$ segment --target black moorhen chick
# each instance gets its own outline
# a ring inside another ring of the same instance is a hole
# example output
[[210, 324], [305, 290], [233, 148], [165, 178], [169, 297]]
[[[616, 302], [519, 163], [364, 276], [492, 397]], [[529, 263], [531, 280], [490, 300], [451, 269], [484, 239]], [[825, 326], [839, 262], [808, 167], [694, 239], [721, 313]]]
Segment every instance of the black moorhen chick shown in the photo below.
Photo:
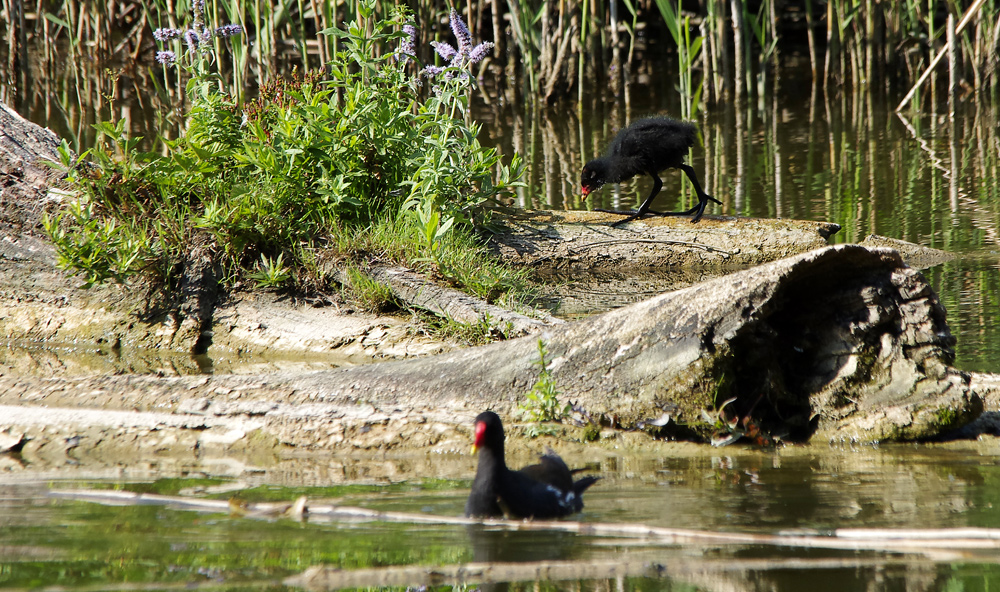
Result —
[[[627, 215], [624, 219], [614, 222], [611, 226], [617, 226], [649, 214], [668, 216], [694, 215], [692, 219], [693, 224], [700, 220], [709, 201], [721, 204], [718, 200], [706, 194], [700, 186], [693, 168], [683, 162], [690, 147], [694, 145], [696, 137], [696, 128], [692, 123], [678, 121], [665, 117], [653, 117], [638, 120], [620, 131], [609, 145], [605, 156], [592, 160], [585, 165], [581, 174], [582, 195], [586, 197], [607, 183], [618, 183], [643, 173], [649, 174], [654, 182], [653, 189], [637, 210], [611, 210], [597, 209], [596, 211]], [[649, 209], [652, 201], [662, 188], [662, 181], [657, 173], [668, 168], [675, 168], [683, 170], [692, 183], [699, 198], [699, 203], [687, 211], [675, 212], [657, 212]]]
[[465, 515], [471, 517], [502, 517], [505, 511], [513, 517], [543, 519], [561, 517], [581, 511], [583, 507], [582, 493], [600, 477], [584, 477], [573, 482], [573, 473], [561, 458], [550, 449], [540, 459], [539, 463], [514, 472], [506, 466], [504, 454], [504, 430], [499, 416], [490, 410], [476, 416], [474, 447], [479, 453], [477, 472], [465, 508]]

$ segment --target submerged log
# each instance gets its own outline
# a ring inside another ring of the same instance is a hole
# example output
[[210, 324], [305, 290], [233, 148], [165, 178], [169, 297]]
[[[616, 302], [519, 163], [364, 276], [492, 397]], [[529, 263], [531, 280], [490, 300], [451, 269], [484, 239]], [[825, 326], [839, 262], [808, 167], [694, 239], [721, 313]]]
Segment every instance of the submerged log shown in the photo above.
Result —
[[[528, 337], [424, 358], [307, 373], [247, 377], [225, 376], [164, 378], [139, 376], [39, 380], [14, 377], [0, 378], [0, 403], [23, 401], [52, 405], [120, 406], [125, 409], [196, 409], [213, 417], [250, 416], [253, 426], [295, 446], [327, 446], [351, 440], [350, 432], [361, 433], [396, 422], [463, 425], [485, 407], [511, 414], [539, 378], [537, 340], [544, 339], [550, 354], [549, 369], [563, 401], [572, 401], [588, 415], [622, 427], [650, 429], [664, 435], [709, 438], [719, 429], [703, 412], [726, 419], [747, 418], [741, 425], [802, 438], [860, 441], [926, 438], [965, 424], [982, 412], [982, 399], [970, 389], [969, 376], [950, 367], [952, 342], [940, 303], [921, 274], [903, 264], [896, 251], [845, 245], [830, 247], [719, 278]], [[417, 425], [412, 433], [428, 439], [428, 427]]]

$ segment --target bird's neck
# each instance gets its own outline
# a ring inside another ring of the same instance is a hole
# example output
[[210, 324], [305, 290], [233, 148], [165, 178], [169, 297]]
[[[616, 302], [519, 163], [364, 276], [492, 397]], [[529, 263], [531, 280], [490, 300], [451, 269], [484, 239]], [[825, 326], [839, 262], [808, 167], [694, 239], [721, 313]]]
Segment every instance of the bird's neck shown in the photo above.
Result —
[[479, 456], [468, 507], [476, 508], [475, 512], [485, 511], [489, 507], [495, 505], [497, 492], [499, 487], [509, 470], [506, 466], [503, 454], [503, 449], [501, 448], [498, 456], [496, 450], [483, 448], [479, 452]]
[[505, 461], [504, 449], [501, 443], [500, 447], [484, 448], [479, 451], [479, 456], [477, 470], [477, 480], [481, 475], [485, 478], [491, 478], [508, 471]]

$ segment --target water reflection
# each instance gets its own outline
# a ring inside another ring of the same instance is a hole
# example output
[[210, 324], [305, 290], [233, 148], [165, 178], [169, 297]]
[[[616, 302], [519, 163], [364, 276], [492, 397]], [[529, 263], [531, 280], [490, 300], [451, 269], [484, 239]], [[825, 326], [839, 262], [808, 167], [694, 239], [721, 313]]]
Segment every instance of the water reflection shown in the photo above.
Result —
[[0, 366], [17, 375], [26, 376], [133, 374], [157, 374], [163, 376], [172, 376], [198, 374], [257, 374], [294, 370], [301, 371], [324, 370], [370, 362], [370, 358], [359, 355], [350, 356], [303, 352], [289, 353], [252, 354], [220, 350], [211, 355], [193, 355], [183, 352], [134, 347], [115, 347], [107, 345], [86, 345], [65, 343], [16, 341], [0, 345]]
[[[355, 457], [338, 461], [355, 467], [353, 480], [333, 479], [342, 485], [316, 487], [312, 476], [324, 472], [330, 459], [291, 459], [269, 466], [246, 466], [215, 480], [211, 458], [174, 469], [152, 469], [145, 484], [127, 479], [87, 477], [88, 466], [47, 467], [41, 462], [7, 468], [0, 485], [0, 547], [5, 551], [0, 590], [60, 586], [66, 591], [141, 585], [137, 590], [209, 585], [237, 589], [291, 589], [280, 581], [313, 565], [327, 565], [352, 573], [369, 568], [370, 576], [417, 585], [437, 569], [444, 573], [455, 566], [486, 562], [521, 565], [510, 573], [552, 573], [546, 580], [492, 584], [481, 589], [626, 590], [720, 589], [797, 591], [806, 586], [842, 591], [882, 589], [917, 590], [982, 589], [1000, 584], [997, 550], [899, 553], [702, 542], [670, 543], [648, 538], [541, 531], [515, 531], [477, 526], [341, 521], [308, 516], [307, 521], [179, 511], [162, 506], [107, 506], [48, 497], [48, 488], [106, 488], [248, 500], [290, 500], [304, 493], [312, 502], [455, 517], [461, 513], [474, 461], [471, 457], [417, 455], [412, 458]], [[996, 447], [966, 443], [953, 448], [912, 445], [851, 450], [811, 446], [764, 451], [736, 448], [717, 450], [685, 444], [655, 445], [655, 452], [612, 453], [584, 445], [564, 454], [573, 465], [599, 458], [602, 481], [590, 491], [582, 522], [633, 523], [708, 531], [771, 533], [800, 529], [980, 527], [1000, 527], [1000, 471]], [[466, 571], [465, 582], [476, 585], [476, 571]], [[379, 586], [371, 578], [359, 586]]]
[[583, 538], [573, 533], [557, 532], [528, 532], [503, 530], [479, 526], [468, 526], [466, 530], [472, 552], [473, 562], [511, 562], [550, 561], [570, 559], [577, 556], [586, 545]]
[[[722, 104], [711, 107], [700, 117], [701, 144], [693, 148], [689, 161], [703, 179], [706, 191], [725, 204], [710, 207], [708, 213], [831, 221], [843, 226], [834, 242], [856, 242], [873, 233], [963, 254], [962, 259], [927, 271], [949, 314], [949, 323], [958, 340], [956, 366], [967, 370], [996, 371], [1000, 366], [1000, 273], [1000, 184], [1000, 137], [995, 123], [998, 107], [987, 97], [972, 95], [957, 106], [954, 119], [936, 112], [897, 114], [892, 111], [899, 98], [883, 89], [829, 95], [799, 80], [811, 80], [811, 74], [791, 62], [784, 68], [776, 90], [756, 104]], [[677, 114], [678, 108], [668, 100], [670, 92], [638, 92], [631, 113], [622, 105], [591, 97], [582, 108], [529, 108], [500, 101], [478, 106], [475, 117], [485, 122], [482, 139], [506, 154], [516, 151], [525, 158], [527, 184], [512, 200], [521, 207], [579, 209], [635, 207], [652, 185], [647, 176], [602, 189], [585, 202], [580, 195], [579, 174], [582, 164], [599, 153], [614, 134], [631, 119], [651, 114]], [[653, 209], [674, 210], [689, 208], [696, 199], [680, 173], [668, 172]]]

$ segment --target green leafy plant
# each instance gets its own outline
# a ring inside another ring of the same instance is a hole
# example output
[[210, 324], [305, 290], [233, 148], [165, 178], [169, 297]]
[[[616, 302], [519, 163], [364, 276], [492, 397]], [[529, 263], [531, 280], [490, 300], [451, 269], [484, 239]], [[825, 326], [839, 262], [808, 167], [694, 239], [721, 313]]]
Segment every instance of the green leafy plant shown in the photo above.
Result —
[[471, 323], [460, 322], [453, 319], [425, 314], [423, 325], [428, 332], [439, 339], [456, 340], [470, 346], [483, 345], [501, 339], [505, 339], [512, 331], [510, 326], [498, 326], [488, 315], [477, 322]]
[[346, 272], [349, 279], [349, 285], [352, 297], [355, 302], [366, 309], [380, 312], [399, 307], [399, 303], [389, 286], [374, 279], [364, 272], [356, 267], [351, 266], [347, 268]]
[[519, 410], [528, 420], [537, 422], [560, 421], [569, 415], [572, 410], [572, 404], [560, 404], [558, 397], [559, 393], [555, 381], [550, 372], [546, 358], [548, 352], [544, 340], [538, 339], [539, 360], [535, 363], [540, 369], [539, 377], [532, 389], [526, 396], [526, 400], [519, 406]]
[[292, 273], [284, 264], [283, 253], [279, 253], [278, 258], [270, 258], [265, 254], [261, 254], [261, 260], [255, 271], [248, 276], [255, 281], [258, 287], [275, 288], [281, 287], [292, 278]]
[[[192, 237], [207, 234], [216, 244], [225, 281], [234, 284], [244, 277], [260, 288], [294, 287], [301, 277], [317, 278], [315, 251], [336, 248], [335, 256], [359, 263], [375, 260], [422, 266], [475, 293], [498, 297], [518, 285], [518, 275], [494, 261], [470, 229], [480, 207], [516, 186], [522, 169], [517, 158], [505, 166], [494, 149], [484, 149], [476, 138], [480, 127], [467, 122], [468, 93], [475, 86], [467, 68], [489, 50], [488, 43], [472, 47], [469, 31], [454, 12], [452, 29], [461, 34], [447, 66], [418, 69], [412, 50], [413, 30], [402, 14], [388, 20], [375, 20], [373, 0], [359, 1], [357, 19], [342, 29], [326, 29], [341, 49], [329, 60], [327, 80], [313, 74], [268, 82], [254, 101], [241, 105], [215, 71], [221, 39], [228, 40], [238, 25], [207, 26], [203, 9], [196, 2], [192, 29], [158, 29], [156, 39], [164, 44], [156, 59], [190, 74], [185, 134], [176, 140], [160, 139], [152, 152], [137, 152], [140, 138], [131, 138], [123, 121], [97, 124], [102, 136], [97, 146], [73, 160], [67, 148], [60, 164], [77, 190], [44, 224], [55, 243], [61, 266], [83, 275], [87, 284], [128, 280], [137, 274], [168, 285], [182, 265]], [[424, 98], [419, 77], [429, 77], [435, 89]], [[381, 303], [382, 296], [362, 300]]]
[[671, 4], [672, 0], [656, 0], [657, 5], [672, 37], [677, 47], [678, 55], [679, 79], [678, 89], [681, 99], [681, 117], [688, 120], [696, 116], [701, 100], [701, 95], [704, 81], [700, 80], [695, 87], [693, 80], [693, 70], [700, 56], [703, 39], [700, 35], [692, 39], [690, 17], [681, 17], [681, 7], [682, 1], [678, 0], [676, 7]]
[[423, 260], [434, 262], [440, 266], [442, 247], [442, 239], [447, 235], [455, 220], [453, 217], [449, 217], [442, 222], [440, 211], [434, 207], [433, 201], [425, 200], [414, 208], [417, 221], [416, 227], [419, 232], [422, 248], [426, 256]]

